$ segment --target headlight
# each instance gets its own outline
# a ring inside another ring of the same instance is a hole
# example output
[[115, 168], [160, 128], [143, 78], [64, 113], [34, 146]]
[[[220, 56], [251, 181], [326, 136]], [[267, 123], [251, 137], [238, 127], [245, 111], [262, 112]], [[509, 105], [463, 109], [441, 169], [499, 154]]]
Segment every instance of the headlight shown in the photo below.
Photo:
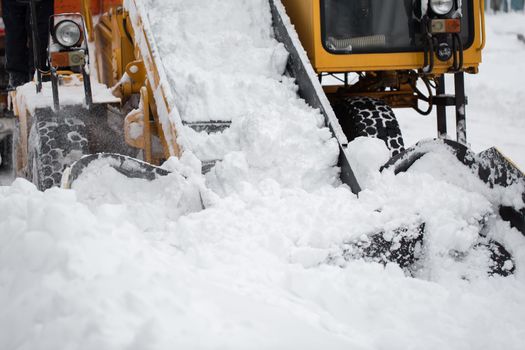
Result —
[[61, 45], [65, 47], [72, 47], [77, 45], [81, 42], [81, 38], [82, 32], [80, 26], [76, 23], [70, 20], [63, 20], [56, 25], [54, 31], [54, 37], [57, 42]]
[[452, 0], [430, 0], [430, 6], [433, 12], [434, 12], [439, 15], [443, 15], [446, 14], [452, 10], [453, 5], [454, 1]]

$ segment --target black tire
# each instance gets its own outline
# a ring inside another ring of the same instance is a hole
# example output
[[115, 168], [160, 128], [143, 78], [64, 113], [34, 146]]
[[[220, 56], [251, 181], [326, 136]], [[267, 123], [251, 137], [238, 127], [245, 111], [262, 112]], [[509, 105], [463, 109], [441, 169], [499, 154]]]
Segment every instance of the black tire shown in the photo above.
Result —
[[28, 179], [34, 183], [39, 190], [45, 190], [55, 186], [60, 186], [62, 174], [66, 167], [79, 159], [88, 152], [87, 128], [82, 120], [76, 117], [70, 116], [56, 115], [50, 110], [38, 111], [34, 117], [29, 136], [28, 145], [28, 162], [27, 171]]
[[391, 153], [392, 157], [404, 151], [404, 143], [401, 131], [398, 122], [392, 109], [384, 101], [367, 97], [351, 97], [342, 100], [334, 105], [334, 110], [339, 120], [344, 133], [350, 141], [361, 136], [378, 138], [384, 141]]

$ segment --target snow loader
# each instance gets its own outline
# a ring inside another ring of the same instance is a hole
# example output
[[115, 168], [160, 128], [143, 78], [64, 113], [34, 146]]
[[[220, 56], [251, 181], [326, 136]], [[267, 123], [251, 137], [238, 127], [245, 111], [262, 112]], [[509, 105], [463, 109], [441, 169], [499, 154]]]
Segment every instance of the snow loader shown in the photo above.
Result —
[[[320, 110], [340, 149], [338, 163], [341, 181], [357, 194], [362, 191], [345, 152], [349, 142], [360, 136], [375, 137], [384, 141], [393, 156], [383, 167], [393, 169], [396, 173], [405, 171], [433, 148], [429, 144], [443, 145], [491, 187], [525, 184], [524, 174], [495, 148], [476, 154], [467, 148], [465, 73], [477, 74], [485, 41], [483, 0], [269, 0], [276, 39], [283, 43], [289, 53], [286, 74], [295, 78], [299, 94], [309, 105]], [[30, 178], [41, 190], [61, 184], [68, 188], [93, 161], [103, 159], [126, 176], [152, 179], [169, 173], [157, 166], [171, 156], [180, 157], [185, 150], [179, 141], [186, 128], [208, 133], [221, 132], [229, 127], [229, 121], [194, 123], [184, 121], [178, 112], [144, 6], [140, 0], [64, 1], [58, 3], [71, 7], [72, 13], [58, 14], [51, 18], [49, 59], [51, 72], [42, 72], [51, 78], [39, 94], [52, 96], [53, 103], [32, 106], [25, 90], [20, 89], [10, 97], [17, 117], [13, 144], [16, 175]], [[437, 138], [406, 149], [392, 108], [411, 108], [426, 116], [436, 110]], [[500, 215], [525, 235], [525, 209], [501, 205]], [[446, 106], [454, 107], [456, 112], [456, 141], [448, 138]], [[402, 265], [412, 262], [415, 241], [405, 243], [402, 256], [390, 258]], [[364, 249], [374, 255], [385, 255], [392, 243], [379, 240]], [[103, 98], [93, 93], [93, 79], [111, 88], [112, 96]], [[71, 105], [59, 95], [71, 96], [75, 89], [86, 97], [79, 103]], [[454, 80], [454, 94], [446, 92], [445, 77], [448, 73]], [[67, 19], [70, 42], [60, 37], [60, 27]], [[203, 172], [208, 171], [220, 159], [203, 161]], [[507, 257], [508, 253], [498, 246], [494, 254]], [[329, 78], [338, 84], [321, 84]], [[94, 25], [93, 16], [99, 19]]]

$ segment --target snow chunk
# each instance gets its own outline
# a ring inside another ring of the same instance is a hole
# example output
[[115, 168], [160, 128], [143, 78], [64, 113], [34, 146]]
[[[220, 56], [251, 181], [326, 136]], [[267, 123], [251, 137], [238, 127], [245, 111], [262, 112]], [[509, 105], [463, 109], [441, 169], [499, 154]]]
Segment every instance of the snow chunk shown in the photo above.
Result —
[[347, 148], [345, 151], [358, 182], [363, 189], [367, 187], [371, 177], [378, 174], [379, 170], [390, 158], [390, 152], [383, 140], [377, 138], [367, 137], [358, 137], [349, 143]]

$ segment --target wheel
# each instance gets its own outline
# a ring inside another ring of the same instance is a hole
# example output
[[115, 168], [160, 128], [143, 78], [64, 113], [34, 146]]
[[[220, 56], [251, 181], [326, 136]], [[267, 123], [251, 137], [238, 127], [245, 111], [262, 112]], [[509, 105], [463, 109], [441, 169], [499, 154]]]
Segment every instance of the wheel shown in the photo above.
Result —
[[394, 113], [390, 107], [384, 101], [367, 97], [351, 97], [340, 101], [334, 105], [334, 110], [339, 120], [344, 133], [350, 141], [360, 136], [369, 137], [374, 137], [383, 140], [390, 151], [392, 157], [404, 151], [404, 143], [400, 128]]
[[38, 111], [34, 117], [29, 136], [28, 145], [28, 158], [27, 175], [28, 179], [34, 183], [39, 190], [45, 190], [54, 186], [60, 186], [62, 173], [66, 167], [88, 153], [87, 128], [81, 119], [71, 116], [57, 115], [50, 110]]

